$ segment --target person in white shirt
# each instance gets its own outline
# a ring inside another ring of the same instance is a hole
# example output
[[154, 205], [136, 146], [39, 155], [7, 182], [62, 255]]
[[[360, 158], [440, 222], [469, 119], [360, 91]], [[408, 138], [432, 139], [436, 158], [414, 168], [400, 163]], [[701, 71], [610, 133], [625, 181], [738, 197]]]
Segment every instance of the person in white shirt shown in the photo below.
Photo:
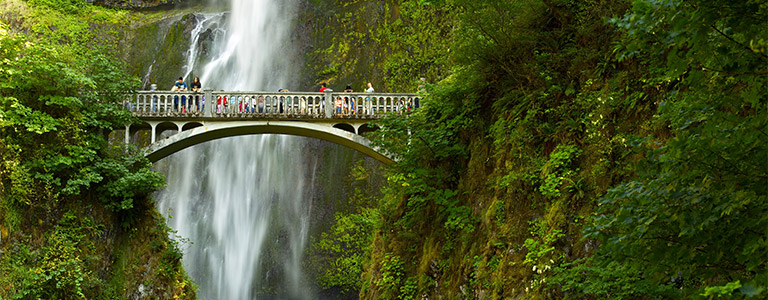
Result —
[[[372, 103], [374, 99], [371, 98], [373, 97], [366, 97], [365, 100], [365, 114], [372, 114], [373, 112]], [[367, 89], [365, 89], [365, 93], [374, 93], [374, 89], [371, 82], [367, 82]]]

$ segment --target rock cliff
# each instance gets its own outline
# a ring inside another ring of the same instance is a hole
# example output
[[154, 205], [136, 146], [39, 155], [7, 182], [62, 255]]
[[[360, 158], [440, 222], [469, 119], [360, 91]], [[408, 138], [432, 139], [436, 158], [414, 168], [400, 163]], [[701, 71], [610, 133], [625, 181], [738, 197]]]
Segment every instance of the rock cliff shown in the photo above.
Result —
[[[202, 1], [196, 0], [90, 0], [90, 1], [95, 3], [101, 5], [113, 8], [130, 9], [143, 9], [154, 8], [171, 5], [180, 4], [196, 4]], [[89, 0], [85, 1], [88, 2]]]

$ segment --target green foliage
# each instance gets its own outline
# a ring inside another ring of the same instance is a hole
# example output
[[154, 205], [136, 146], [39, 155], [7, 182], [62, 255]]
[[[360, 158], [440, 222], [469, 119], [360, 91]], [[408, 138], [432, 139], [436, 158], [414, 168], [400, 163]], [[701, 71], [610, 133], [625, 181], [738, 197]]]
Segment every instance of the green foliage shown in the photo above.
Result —
[[126, 153], [125, 152], [112, 154], [116, 156], [109, 160], [102, 161], [96, 164], [96, 172], [103, 178], [106, 183], [98, 187], [99, 195], [99, 199], [106, 204], [106, 207], [114, 211], [125, 211], [134, 208], [134, 201], [147, 197], [149, 193], [156, 190], [165, 184], [164, 176], [150, 169], [149, 163], [142, 157], [140, 153]]
[[539, 192], [546, 197], [556, 198], [562, 195], [561, 191], [562, 181], [568, 181], [573, 182], [572, 178], [578, 170], [572, 170], [569, 168], [572, 160], [579, 154], [580, 150], [573, 146], [558, 145], [550, 155], [549, 159], [543, 166], [541, 171], [542, 183], [538, 188]]
[[[554, 263], [553, 258], [547, 255], [555, 249], [553, 245], [556, 241], [564, 236], [561, 229], [551, 229], [544, 223], [540, 221], [531, 221], [532, 232], [531, 233], [532, 238], [525, 239], [523, 246], [527, 248], [528, 252], [525, 257], [524, 263], [534, 265], [534, 269], [537, 268], [536, 264], [540, 264], [543, 260], [545, 258], [549, 258], [549, 264]], [[538, 268], [543, 269], [540, 265]]]
[[[61, 53], [58, 46], [44, 43], [36, 43], [5, 33], [0, 41], [3, 47], [0, 92], [0, 129], [3, 145], [0, 151], [5, 163], [0, 173], [9, 174], [3, 182], [11, 203], [51, 208], [55, 198], [79, 195], [92, 187], [105, 202], [115, 211], [131, 209], [135, 200], [144, 197], [162, 185], [164, 178], [149, 169], [149, 163], [138, 153], [122, 153], [110, 148], [102, 133], [121, 127], [129, 120], [128, 114], [119, 108], [118, 94], [126, 88], [133, 86], [136, 82], [118, 71], [122, 69], [120, 64], [98, 52], [89, 51], [89, 57], [70, 57]], [[101, 91], [98, 95], [91, 90]]]
[[565, 299], [584, 299], [599, 298], [622, 299], [640, 299], [644, 298], [657, 299], [670, 299], [677, 295], [675, 284], [654, 284], [645, 280], [646, 276], [642, 270], [638, 270], [631, 266], [613, 261], [604, 266], [595, 266], [590, 264], [588, 259], [578, 259], [553, 269], [553, 274], [575, 274], [571, 276], [554, 276], [549, 279], [549, 285], [555, 285], [568, 293]]
[[[345, 42], [369, 38], [378, 46], [395, 41], [410, 48], [382, 47], [393, 54], [364, 61], [378, 75], [386, 68], [388, 84], [412, 88], [410, 77], [422, 73], [423, 63], [452, 65], [452, 71], [437, 86], [430, 86], [421, 108], [408, 115], [394, 115], [379, 122], [381, 135], [372, 142], [398, 159], [388, 172], [388, 184], [379, 206], [382, 224], [374, 234], [371, 261], [364, 274], [362, 296], [397, 298], [415, 291], [436, 297], [457, 298], [469, 296], [456, 291], [467, 288], [478, 298], [481, 292], [491, 299], [520, 297], [537, 298], [606, 299], [671, 299], [709, 297], [759, 297], [765, 295], [768, 215], [768, 166], [766, 96], [768, 91], [766, 1], [641, 0], [633, 1], [451, 1], [404, 1], [398, 6], [382, 3], [377, 26], [346, 35], [335, 46], [322, 49], [336, 61], [354, 61], [359, 44]], [[414, 20], [434, 12], [447, 15], [442, 30]], [[360, 70], [343, 63], [329, 63], [327, 76], [334, 78]], [[446, 56], [432, 59], [433, 50], [442, 50]], [[428, 282], [440, 282], [440, 288], [427, 287]], [[357, 27], [351, 15], [348, 26]], [[388, 19], [380, 15], [405, 16]], [[425, 13], [408, 11], [417, 7]]]
[[364, 264], [368, 261], [368, 254], [370, 250], [372, 235], [376, 225], [380, 223], [380, 217], [377, 210], [363, 207], [361, 213], [345, 214], [337, 213], [335, 217], [336, 221], [329, 233], [323, 233], [319, 241], [313, 244], [314, 248], [321, 252], [327, 253], [334, 258], [319, 279], [324, 288], [337, 287], [341, 288], [342, 292], [357, 291], [361, 288], [361, 278]]
[[383, 39], [382, 44], [391, 49], [392, 54], [386, 56], [383, 70], [386, 75], [386, 87], [398, 87], [402, 90], [409, 91], [416, 91], [417, 85], [417, 79], [423, 77], [429, 80], [434, 80], [446, 76], [451, 63], [450, 57], [445, 55], [450, 49], [450, 44], [439, 41], [451, 38], [454, 33], [454, 28], [450, 25], [454, 22], [455, 14], [451, 11], [455, 8], [451, 5], [432, 3], [424, 3], [424, 1], [401, 1], [397, 7], [398, 19], [385, 23], [380, 30]]
[[89, 243], [91, 235], [99, 234], [99, 230], [90, 218], [79, 219], [71, 212], [67, 212], [59, 222], [56, 228], [46, 236], [46, 245], [37, 251], [31, 251], [26, 246], [22, 246], [17, 254], [11, 256], [0, 265], [6, 267], [7, 276], [14, 279], [17, 284], [16, 290], [11, 299], [65, 299], [84, 298], [86, 291], [93, 288], [98, 284], [98, 280], [86, 267], [88, 257], [84, 257], [82, 249], [92, 247]]
[[[521, 290], [531, 296], [551, 294], [544, 282], [553, 274], [552, 269], [570, 255], [574, 233], [580, 231], [582, 224], [567, 220], [580, 220], [593, 202], [585, 201], [604, 190], [616, 173], [601, 171], [626, 158], [624, 141], [616, 132], [626, 132], [612, 123], [628, 119], [611, 116], [626, 107], [622, 101], [606, 101], [614, 97], [623, 100], [623, 93], [601, 91], [599, 85], [611, 82], [592, 72], [591, 68], [613, 50], [609, 47], [612, 34], [601, 18], [610, 12], [598, 4], [566, 1], [445, 1], [455, 15], [454, 34], [449, 44], [454, 73], [435, 86], [430, 86], [421, 108], [406, 116], [394, 116], [379, 122], [383, 138], [372, 141], [399, 159], [391, 170], [381, 209], [387, 227], [382, 232], [379, 262], [387, 253], [420, 260], [418, 267], [403, 265], [406, 275], [426, 279], [417, 281], [419, 291], [429, 295], [459, 298], [484, 293], [491, 299], [518, 297]], [[378, 297], [376, 286], [362, 291], [367, 296]], [[439, 282], [443, 288], [428, 286], [428, 282]], [[614, 70], [605, 67], [604, 76], [610, 76]], [[375, 285], [378, 274], [369, 273]], [[628, 128], [636, 124], [627, 120]]]
[[[391, 115], [379, 122], [382, 134], [373, 139], [373, 143], [399, 159], [395, 167], [388, 176], [388, 180], [393, 202], [385, 202], [386, 214], [404, 214], [395, 223], [406, 228], [419, 228], [425, 214], [432, 214], [434, 219], [430, 219], [446, 229], [446, 236], [453, 236], [457, 232], [474, 232], [474, 219], [470, 213], [470, 209], [464, 204], [456, 189], [458, 176], [462, 165], [456, 164], [466, 157], [466, 146], [460, 139], [458, 132], [469, 129], [472, 123], [467, 117], [473, 112], [458, 100], [446, 101], [432, 101], [438, 97], [428, 96], [422, 100], [423, 107], [405, 118], [399, 115]], [[462, 92], [449, 88], [444, 91], [433, 91], [437, 93], [450, 93], [453, 98]], [[388, 209], [401, 210], [399, 213]]]
[[39, 6], [43, 6], [51, 9], [59, 11], [66, 14], [77, 14], [86, 12], [91, 10], [87, 8], [93, 5], [84, 1], [74, 0], [29, 0], [28, 2], [33, 5]]
[[726, 296], [732, 296], [734, 291], [742, 287], [742, 286], [739, 280], [735, 280], [737, 281], [727, 283], [723, 286], [706, 287], [702, 296], [709, 296], [711, 299], [715, 296], [719, 297]]
[[380, 297], [386, 299], [415, 299], [415, 294], [414, 283], [410, 278], [406, 279], [406, 275], [403, 268], [404, 263], [399, 256], [395, 255], [386, 254], [381, 263], [381, 277], [376, 282], [377, 286], [383, 287]]
[[[125, 276], [111, 272], [114, 256], [126, 251], [109, 249], [123, 233], [121, 229], [139, 232], [138, 223], [153, 209], [147, 196], [163, 184], [163, 177], [151, 170], [151, 165], [139, 152], [126, 149], [107, 140], [109, 133], [133, 121], [131, 114], [122, 109], [120, 96], [138, 86], [138, 80], [125, 74], [125, 65], [113, 55], [114, 43], [119, 38], [114, 27], [125, 14], [98, 8], [80, 1], [30, 1], [18, 21], [13, 19], [14, 29], [6, 25], [5, 15], [0, 16], [0, 213], [3, 254], [0, 260], [0, 299], [110, 299], [127, 296], [126, 289], [115, 277]], [[167, 276], [165, 285], [181, 289], [167, 293], [168, 297], [188, 293], [190, 288], [178, 263], [180, 252], [175, 248], [166, 260], [176, 261], [173, 276]], [[112, 228], [113, 221], [123, 221], [123, 228]], [[164, 241], [168, 234], [153, 237]]]
[[[632, 13], [611, 22], [628, 31], [628, 38], [619, 51], [622, 58], [645, 58], [652, 69], [651, 80], [665, 90], [656, 120], [669, 127], [672, 137], [662, 142], [651, 140], [640, 145], [639, 151], [644, 151], [646, 159], [638, 167], [638, 178], [615, 187], [602, 199], [593, 223], [584, 232], [604, 242], [592, 265], [602, 267], [618, 262], [644, 272], [642, 285], [661, 285], [670, 280], [668, 274], [679, 273], [683, 282], [678, 297], [709, 296], [735, 293], [737, 287], [734, 282], [748, 282], [750, 287], [739, 291], [741, 295], [760, 295], [768, 278], [765, 254], [768, 250], [765, 233], [768, 222], [767, 174], [768, 149], [764, 142], [768, 125], [766, 91], [768, 73], [765, 68], [768, 57], [760, 46], [764, 36], [766, 4], [761, 2], [697, 1], [636, 1]], [[656, 61], [657, 55], [663, 55], [664, 60]]]
[[160, 231], [155, 233], [168, 235], [173, 234], [175, 238], [170, 238], [166, 244], [162, 245], [155, 245], [153, 248], [162, 252], [158, 274], [168, 279], [174, 279], [176, 274], [183, 272], [181, 258], [182, 260], [183, 255], [181, 247], [186, 244], [192, 243], [187, 239], [176, 234], [178, 232], [169, 227], [163, 218], [156, 217], [156, 223], [163, 225], [153, 228]]
[[312, 1], [312, 14], [305, 21], [313, 25], [313, 45], [317, 50], [307, 54], [314, 77], [312, 82], [329, 82], [334, 89], [340, 90], [348, 83], [356, 90], [363, 90], [367, 82], [372, 82], [378, 92], [399, 92], [416, 91], [419, 77], [424, 77], [429, 81], [439, 80], [447, 75], [450, 68], [450, 56], [444, 55], [450, 51], [450, 44], [441, 42], [453, 36], [455, 16], [450, 5], [434, 5], [415, 0], [390, 0], [377, 2], [357, 0]]

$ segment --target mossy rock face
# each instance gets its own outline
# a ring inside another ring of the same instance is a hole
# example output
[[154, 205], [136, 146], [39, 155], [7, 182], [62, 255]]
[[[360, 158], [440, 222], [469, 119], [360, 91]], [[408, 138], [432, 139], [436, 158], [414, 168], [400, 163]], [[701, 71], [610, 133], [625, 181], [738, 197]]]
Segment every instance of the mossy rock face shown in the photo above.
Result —
[[419, 78], [424, 77], [429, 82], [436, 82], [448, 75], [451, 64], [447, 54], [450, 50], [447, 43], [442, 42], [452, 37], [455, 19], [448, 6], [426, 5], [415, 5], [409, 2], [394, 1], [330, 0], [300, 1], [298, 22], [293, 38], [304, 62], [300, 79], [310, 90], [316, 90], [323, 81], [335, 90], [343, 90], [348, 84], [356, 91], [363, 91], [370, 81], [378, 92], [416, 92]]
[[[197, 24], [199, 18], [194, 14], [188, 14], [181, 16], [171, 17], [141, 26], [132, 31], [132, 35], [126, 43], [125, 50], [129, 64], [130, 73], [141, 78], [144, 89], [148, 89], [152, 83], [157, 83], [160, 90], [170, 89], [174, 81], [183, 74], [183, 69], [186, 62], [186, 57], [190, 44], [191, 32]], [[203, 37], [201, 42], [208, 43]], [[184, 81], [191, 81], [186, 77]]]
[[179, 4], [197, 4], [202, 1], [196, 0], [96, 0], [92, 2], [109, 7], [125, 9], [142, 9], [155, 8], [172, 5]]

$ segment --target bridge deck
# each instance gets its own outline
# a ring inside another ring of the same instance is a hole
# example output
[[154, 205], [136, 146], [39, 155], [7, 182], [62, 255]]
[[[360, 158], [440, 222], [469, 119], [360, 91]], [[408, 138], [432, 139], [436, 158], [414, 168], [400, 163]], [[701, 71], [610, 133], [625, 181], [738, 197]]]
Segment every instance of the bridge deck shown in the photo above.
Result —
[[141, 91], [126, 99], [125, 107], [141, 118], [175, 119], [184, 118], [245, 119], [257, 118], [262, 119], [305, 120], [318, 119], [359, 119], [368, 120], [377, 119], [390, 112], [399, 113], [418, 105], [419, 97], [415, 94], [367, 93], [347, 93], [327, 92], [323, 93], [261, 92], [230, 92], [206, 90], [202, 93], [161, 91]]

